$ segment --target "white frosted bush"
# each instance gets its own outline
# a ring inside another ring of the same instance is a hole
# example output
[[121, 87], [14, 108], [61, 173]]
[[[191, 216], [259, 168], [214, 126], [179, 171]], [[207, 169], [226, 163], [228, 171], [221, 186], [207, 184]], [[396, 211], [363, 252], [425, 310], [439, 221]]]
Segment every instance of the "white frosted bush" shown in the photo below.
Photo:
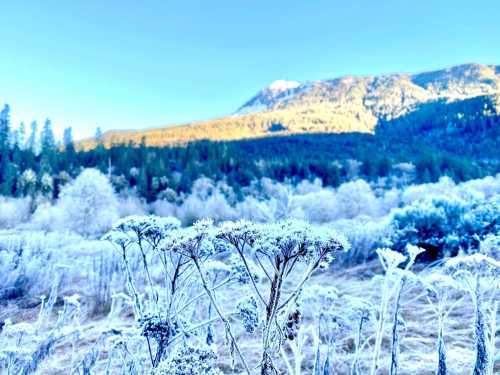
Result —
[[57, 206], [61, 211], [64, 218], [64, 222], [66, 227], [78, 233], [89, 236], [102, 233], [109, 229], [118, 218], [118, 203], [112, 186], [107, 177], [95, 169], [85, 169], [74, 181], [63, 187]]
[[69, 230], [65, 221], [65, 216], [63, 211], [61, 207], [56, 205], [52, 205], [47, 202], [39, 204], [32, 216], [28, 227], [34, 230], [53, 231], [62, 231]]
[[134, 215], [146, 215], [148, 212], [148, 207], [145, 201], [135, 195], [132, 194], [125, 197], [118, 197], [118, 213], [119, 217], [124, 217]]
[[164, 217], [171, 216], [178, 217], [178, 206], [174, 203], [167, 200], [162, 199], [154, 201], [151, 205], [152, 210], [155, 215]]
[[441, 177], [438, 182], [434, 183], [423, 184], [417, 185], [413, 185], [406, 188], [403, 192], [401, 197], [403, 204], [407, 205], [413, 202], [427, 199], [431, 195], [437, 196], [441, 195], [450, 196], [455, 190], [456, 186], [452, 179], [448, 177]]
[[355, 181], [346, 183], [341, 185], [338, 189], [335, 202], [338, 214], [338, 218], [342, 218], [351, 219], [363, 215], [374, 217], [378, 216], [380, 212], [380, 203], [375, 196], [369, 184], [362, 180], [357, 180]]
[[376, 255], [374, 251], [378, 246], [389, 245], [388, 240], [392, 232], [392, 228], [387, 220], [374, 221], [366, 217], [349, 220], [339, 220], [330, 224], [331, 227], [346, 237], [351, 246], [350, 252], [341, 255], [339, 260], [349, 264], [356, 264], [365, 262]]
[[13, 228], [27, 221], [30, 215], [31, 198], [9, 198], [0, 196], [0, 229], [4, 229]]

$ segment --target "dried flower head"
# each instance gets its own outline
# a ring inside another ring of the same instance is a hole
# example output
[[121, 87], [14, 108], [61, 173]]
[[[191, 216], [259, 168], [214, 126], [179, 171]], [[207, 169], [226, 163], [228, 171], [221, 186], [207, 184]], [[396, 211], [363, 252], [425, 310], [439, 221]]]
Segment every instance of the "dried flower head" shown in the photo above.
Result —
[[284, 327], [283, 332], [285, 338], [292, 341], [293, 340], [297, 337], [302, 317], [301, 318], [301, 314], [299, 310], [295, 310], [288, 314], [287, 320]]
[[222, 375], [222, 373], [216, 366], [217, 356], [212, 347], [206, 346], [194, 346], [190, 344], [179, 346], [170, 359], [162, 362], [160, 364], [154, 372], [155, 375]]
[[141, 335], [145, 337], [154, 339], [159, 343], [168, 341], [170, 337], [174, 336], [178, 330], [167, 319], [160, 317], [156, 315], [145, 314], [142, 318], [139, 319], [139, 323], [141, 330]]
[[238, 303], [236, 307], [236, 311], [238, 312], [238, 316], [242, 323], [247, 333], [253, 333], [258, 325], [259, 323], [259, 316], [258, 312], [257, 303], [254, 297], [250, 296], [242, 299]]

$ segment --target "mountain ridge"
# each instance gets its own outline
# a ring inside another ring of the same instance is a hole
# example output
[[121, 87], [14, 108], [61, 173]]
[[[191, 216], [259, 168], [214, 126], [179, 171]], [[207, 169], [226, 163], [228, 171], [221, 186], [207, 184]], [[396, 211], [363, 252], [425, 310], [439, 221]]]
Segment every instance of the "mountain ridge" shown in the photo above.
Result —
[[[234, 114], [216, 119], [143, 130], [105, 132], [101, 141], [107, 146], [131, 142], [138, 143], [144, 138], [147, 145], [160, 146], [180, 144], [205, 139], [216, 141], [223, 141], [263, 137], [276, 135], [299, 134], [314, 132], [336, 133], [349, 132], [373, 132], [379, 122], [399, 117], [417, 109], [420, 104], [443, 100], [451, 102], [481, 96], [497, 96], [500, 92], [500, 65], [462, 64], [439, 70], [414, 74], [400, 73], [372, 76], [345, 76], [332, 79], [300, 82], [296, 81], [278, 80], [265, 87], [238, 109]], [[84, 149], [93, 148], [96, 144], [95, 140], [87, 140], [79, 143]]]

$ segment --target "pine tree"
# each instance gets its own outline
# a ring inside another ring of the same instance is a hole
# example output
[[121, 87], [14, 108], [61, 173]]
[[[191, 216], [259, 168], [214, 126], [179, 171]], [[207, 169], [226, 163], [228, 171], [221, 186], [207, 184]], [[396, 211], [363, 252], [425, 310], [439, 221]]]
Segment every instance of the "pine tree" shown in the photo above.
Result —
[[10, 127], [10, 108], [8, 104], [6, 104], [3, 109], [0, 113], [0, 155], [3, 159], [3, 157], [8, 154], [9, 147]]
[[38, 134], [38, 125], [36, 121], [33, 121], [30, 126], [31, 130], [31, 132], [29, 138], [28, 137], [26, 148], [36, 154], [38, 150], [38, 138], [37, 140]]
[[0, 194], [5, 195], [11, 195], [13, 192], [17, 170], [15, 165], [11, 162], [10, 157], [11, 152], [10, 141], [10, 108], [8, 104], [6, 104], [0, 114]]
[[68, 127], [64, 129], [63, 138], [63, 144], [66, 146], [72, 145], [73, 143], [72, 127]]
[[23, 150], [25, 148], [26, 138], [26, 131], [24, 122], [21, 122], [17, 130], [17, 144], [19, 148], [19, 149]]
[[102, 138], [103, 134], [101, 128], [97, 126], [94, 137], [97, 143], [101, 144], [102, 142]]
[[42, 154], [48, 153], [52, 152], [55, 148], [56, 144], [55, 139], [52, 128], [52, 125], [50, 119], [47, 119], [42, 130], [40, 138], [41, 146], [41, 150]]

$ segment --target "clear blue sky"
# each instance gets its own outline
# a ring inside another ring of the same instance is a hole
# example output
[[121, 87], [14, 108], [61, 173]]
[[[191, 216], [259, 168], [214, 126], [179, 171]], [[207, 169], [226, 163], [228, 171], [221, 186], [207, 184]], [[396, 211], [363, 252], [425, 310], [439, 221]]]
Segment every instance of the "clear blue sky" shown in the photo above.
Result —
[[465, 62], [500, 63], [500, 0], [344, 0], [245, 1], [231, 0], [134, 1], [122, 0], [31, 0], [5, 0], [0, 7], [0, 104], [7, 102], [12, 106], [14, 121], [51, 118], [57, 131], [71, 125], [77, 137], [92, 135], [98, 124], [104, 130], [122, 128], [144, 128], [211, 118], [231, 113], [264, 86], [277, 79], [312, 80], [351, 74], [359, 75], [380, 73], [421, 71]]

